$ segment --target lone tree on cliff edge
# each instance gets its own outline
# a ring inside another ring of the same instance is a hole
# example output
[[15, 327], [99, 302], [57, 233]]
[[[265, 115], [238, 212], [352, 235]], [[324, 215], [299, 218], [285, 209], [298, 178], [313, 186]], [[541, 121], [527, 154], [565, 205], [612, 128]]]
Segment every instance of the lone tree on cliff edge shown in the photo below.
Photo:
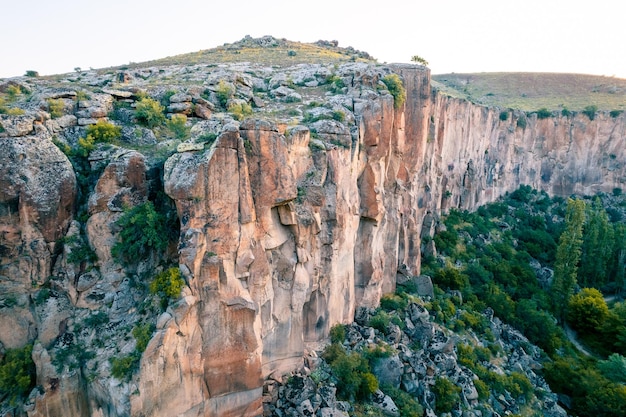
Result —
[[424, 66], [428, 66], [429, 64], [427, 60], [417, 55], [415, 55], [411, 57], [411, 61]]

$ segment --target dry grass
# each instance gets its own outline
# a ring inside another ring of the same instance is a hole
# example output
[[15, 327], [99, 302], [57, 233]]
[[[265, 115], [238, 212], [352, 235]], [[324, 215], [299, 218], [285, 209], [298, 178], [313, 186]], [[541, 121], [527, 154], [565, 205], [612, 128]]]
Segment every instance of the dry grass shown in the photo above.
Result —
[[433, 75], [433, 85], [445, 93], [455, 97], [465, 98], [473, 102], [489, 106], [518, 109], [526, 111], [534, 111], [544, 107], [550, 110], [559, 110], [565, 107], [570, 110], [576, 111], [581, 110], [590, 105], [595, 105], [601, 110], [626, 110], [626, 79], [590, 75], [558, 73], [490, 73], [456, 74], [449, 74]]
[[140, 67], [178, 65], [212, 64], [246, 62], [272, 66], [285, 67], [300, 63], [338, 63], [351, 61], [372, 62], [355, 56], [340, 48], [327, 48], [311, 44], [287, 41], [281, 41], [278, 45], [264, 47], [252, 45], [230, 44], [211, 49], [199, 51], [131, 65], [131, 67]]

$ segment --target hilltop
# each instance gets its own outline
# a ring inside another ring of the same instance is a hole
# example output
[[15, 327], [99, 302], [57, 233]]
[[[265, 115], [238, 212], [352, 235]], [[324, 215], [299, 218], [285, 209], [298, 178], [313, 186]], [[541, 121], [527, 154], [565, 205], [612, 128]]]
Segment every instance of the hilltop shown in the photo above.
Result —
[[626, 106], [626, 79], [611, 77], [580, 74], [558, 73], [534, 73], [512, 72], [510, 73], [463, 73], [440, 74], [432, 76], [434, 87], [451, 96], [465, 99], [481, 105], [532, 111], [544, 108], [551, 110], [561, 110], [565, 108], [574, 111], [583, 110], [586, 106], [595, 105], [600, 110], [624, 110]]

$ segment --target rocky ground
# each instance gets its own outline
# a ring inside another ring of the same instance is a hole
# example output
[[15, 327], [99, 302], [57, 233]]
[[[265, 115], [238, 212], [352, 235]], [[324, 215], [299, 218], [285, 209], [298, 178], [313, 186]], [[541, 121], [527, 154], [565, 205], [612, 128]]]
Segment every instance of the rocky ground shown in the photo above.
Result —
[[[390, 317], [405, 317], [400, 326], [392, 322], [380, 330], [369, 326], [379, 310], [360, 309], [356, 322], [345, 327], [345, 339], [341, 343], [348, 353], [355, 352], [362, 354], [376, 348], [385, 353], [370, 360], [373, 372], [383, 387], [401, 388], [419, 402], [426, 416], [446, 415], [470, 417], [516, 415], [567, 416], [566, 412], [557, 404], [557, 397], [537, 373], [541, 368], [542, 352], [515, 329], [503, 323], [489, 309], [481, 316], [489, 325], [483, 330], [454, 331], [436, 321], [428, 311], [430, 297], [414, 297], [403, 310], [390, 310]], [[332, 369], [322, 357], [325, 353], [312, 351], [306, 358], [305, 367], [297, 373], [267, 380], [264, 387], [265, 416], [339, 416], [358, 415], [405, 416], [393, 399], [379, 388], [365, 406], [337, 400], [337, 384], [342, 383], [333, 374]], [[466, 351], [468, 346], [491, 349], [494, 354], [489, 358], [484, 358], [481, 364], [498, 375], [523, 374], [532, 384], [532, 395], [522, 395], [492, 387], [486, 392], [478, 392], [479, 377], [465, 363], [458, 347]], [[460, 399], [449, 413], [436, 412], [437, 397], [434, 386], [439, 378], [448, 379], [460, 388]], [[465, 312], [461, 305], [456, 312], [457, 318], [462, 318]]]

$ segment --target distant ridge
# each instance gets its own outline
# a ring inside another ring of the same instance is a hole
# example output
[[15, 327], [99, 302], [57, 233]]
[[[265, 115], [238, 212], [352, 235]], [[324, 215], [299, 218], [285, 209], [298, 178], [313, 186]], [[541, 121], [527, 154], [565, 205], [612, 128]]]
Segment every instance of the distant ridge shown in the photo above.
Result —
[[496, 107], [520, 109], [526, 111], [535, 111], [541, 108], [552, 110], [561, 110], [565, 108], [572, 111], [579, 111], [590, 105], [596, 105], [600, 111], [626, 110], [626, 79], [602, 76], [565, 73], [542, 73], [513, 72], [509, 73], [456, 73], [432, 75], [433, 85], [443, 92], [452, 96], [464, 98], [476, 103]]

